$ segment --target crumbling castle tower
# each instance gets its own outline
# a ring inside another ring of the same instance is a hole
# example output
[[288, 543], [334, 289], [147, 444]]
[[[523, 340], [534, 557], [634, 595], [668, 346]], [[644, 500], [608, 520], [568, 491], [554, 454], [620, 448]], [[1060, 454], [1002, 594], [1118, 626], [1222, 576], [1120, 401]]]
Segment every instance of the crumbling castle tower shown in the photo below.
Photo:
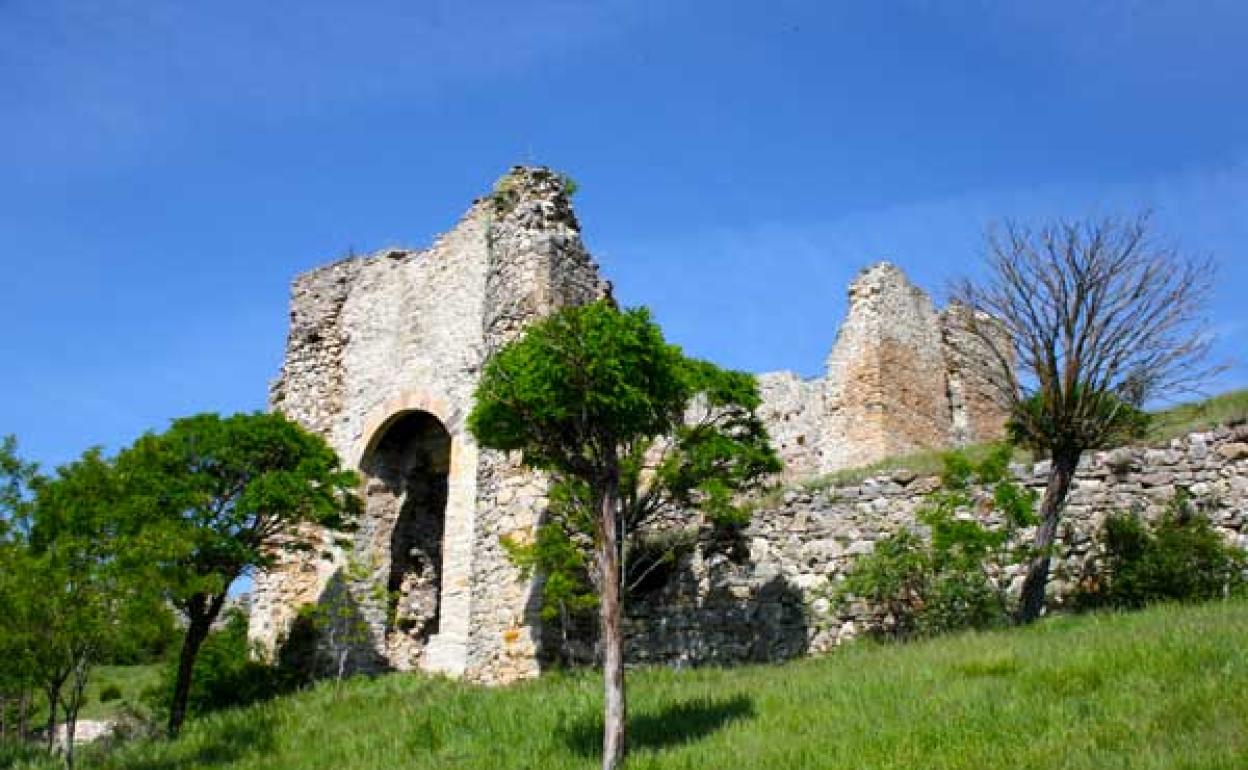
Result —
[[[290, 556], [255, 581], [250, 636], [272, 651], [290, 631], [300, 606], [326, 601], [351, 603], [367, 625], [366, 657], [354, 665], [444, 672], [483, 681], [507, 681], [536, 674], [540, 626], [532, 582], [522, 580], [501, 549], [500, 536], [530, 534], [544, 510], [546, 483], [511, 457], [477, 447], [464, 425], [483, 364], [491, 353], [518, 335], [528, 323], [563, 306], [591, 301], [611, 293], [584, 246], [563, 178], [546, 169], [517, 167], [499, 181], [492, 194], [475, 202], [457, 225], [425, 251], [391, 250], [329, 264], [296, 278], [292, 292], [291, 323], [284, 366], [271, 391], [271, 406], [325, 437], [350, 467], [362, 473], [365, 510], [349, 547], [339, 547], [329, 533], [322, 534], [322, 555]], [[910, 451], [998, 436], [1004, 414], [980, 386], [976, 346], [958, 330], [957, 309], [942, 312], [895, 267], [884, 262], [863, 272], [850, 287], [850, 310], [831, 354], [825, 379], [807, 381], [789, 373], [762, 375], [763, 415], [791, 478], [801, 478]]]
[[351, 598], [369, 622], [373, 647], [382, 664], [399, 669], [421, 668], [485, 680], [508, 680], [536, 673], [530, 592], [500, 549], [499, 536], [533, 528], [544, 503], [544, 485], [507, 456], [478, 448], [464, 425], [484, 360], [531, 321], [565, 304], [589, 302], [610, 292], [583, 245], [562, 177], [544, 169], [517, 168], [501, 179], [492, 195], [475, 202], [456, 226], [425, 251], [393, 250], [337, 262], [304, 274], [295, 281], [285, 364], [271, 391], [271, 405], [327, 439], [349, 466], [362, 472], [365, 509], [351, 549], [325, 548], [334, 558], [294, 557], [256, 580], [250, 635], [271, 650], [290, 629], [298, 606], [322, 600], [329, 591]]
[[848, 311], [827, 361], [825, 377], [806, 381], [787, 371], [759, 376], [764, 403], [763, 414], [789, 478], [806, 478], [914, 452], [1000, 439], [1007, 410], [983, 376], [992, 362], [985, 346], [966, 331], [965, 308], [955, 305], [938, 312], [928, 295], [911, 283], [900, 269], [885, 261], [863, 270], [850, 285]]

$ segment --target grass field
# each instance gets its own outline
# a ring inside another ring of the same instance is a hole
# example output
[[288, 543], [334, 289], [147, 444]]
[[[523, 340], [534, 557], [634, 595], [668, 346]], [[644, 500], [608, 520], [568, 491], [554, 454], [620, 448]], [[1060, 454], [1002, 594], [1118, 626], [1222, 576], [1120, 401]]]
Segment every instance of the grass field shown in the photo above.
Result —
[[[927, 769], [1034, 768], [1244, 768], [1248, 759], [1248, 602], [1235, 601], [1194, 607], [1163, 607], [1136, 614], [1058, 617], [1027, 629], [957, 636], [909, 646], [881, 647], [861, 643], [826, 657], [781, 665], [686, 670], [650, 669], [634, 671], [629, 676], [633, 756], [629, 768], [923, 768]], [[600, 679], [588, 672], [550, 676], [509, 688], [485, 689], [412, 674], [350, 681], [337, 693], [331, 684], [258, 706], [215, 714], [190, 724], [180, 742], [133, 743], [84, 766], [133, 770], [208, 768], [287, 770], [390, 770], [394, 768], [590, 768], [596, 765]]]
[[[157, 664], [130, 666], [103, 666], [93, 670], [85, 693], [84, 702], [80, 715], [81, 719], [111, 719], [127, 704], [138, 704], [144, 691], [150, 688], [158, 686], [161, 680], [161, 666]], [[121, 693], [121, 698], [102, 701], [99, 696], [110, 685], [117, 687]]]

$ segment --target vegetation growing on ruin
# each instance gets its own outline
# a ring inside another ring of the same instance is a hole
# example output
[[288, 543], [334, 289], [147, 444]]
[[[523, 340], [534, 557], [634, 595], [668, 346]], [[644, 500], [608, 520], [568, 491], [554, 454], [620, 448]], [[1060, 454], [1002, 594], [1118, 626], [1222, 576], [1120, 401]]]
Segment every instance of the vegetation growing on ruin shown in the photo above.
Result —
[[[971, 628], [987, 628], [1005, 625], [1010, 621], [1010, 599], [1005, 567], [1028, 557], [1027, 549], [1018, 543], [1018, 532], [1035, 524], [1036, 493], [1015, 483], [1008, 474], [1010, 448], [1000, 445], [981, 461], [972, 461], [961, 451], [944, 455], [940, 489], [932, 492], [917, 513], [917, 522], [927, 529], [926, 535], [905, 527], [876, 543], [872, 551], [859, 557], [844, 580], [831, 586], [831, 599], [838, 604], [864, 602], [872, 616], [872, 634], [891, 640], [905, 640]], [[988, 493], [974, 495], [972, 485], [982, 486]], [[981, 519], [964, 516], [970, 509], [979, 511]], [[991, 525], [982, 520], [989, 514], [998, 521]]]
[[[1241, 642], [1248, 633], [1248, 602], [1220, 602], [1192, 607], [1163, 606], [1137, 613], [1051, 618], [1029, 628], [957, 635], [904, 646], [855, 645], [834, 656], [776, 665], [676, 670], [660, 668], [635, 671], [633, 768], [878, 768], [915, 767], [966, 770], [1003, 766], [1022, 768], [1234, 768], [1248, 760], [1243, 724], [1248, 723], [1248, 657]], [[509, 688], [489, 689], [411, 674], [350, 680], [338, 696], [332, 684], [243, 709], [223, 711], [189, 723], [180, 741], [135, 742], [102, 759], [88, 748], [83, 765], [96, 770], [215, 768], [219, 770], [375, 770], [394, 768], [521, 768], [578, 769], [594, 767], [602, 703], [598, 678], [586, 672], [551, 676]], [[51, 760], [30, 768], [54, 768]]]

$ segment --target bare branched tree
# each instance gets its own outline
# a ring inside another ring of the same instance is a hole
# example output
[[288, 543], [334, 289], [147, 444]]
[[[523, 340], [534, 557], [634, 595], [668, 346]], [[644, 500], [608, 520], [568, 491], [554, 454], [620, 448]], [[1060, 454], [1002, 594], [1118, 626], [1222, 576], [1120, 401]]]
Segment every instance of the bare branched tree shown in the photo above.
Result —
[[1139, 408], [1151, 400], [1195, 389], [1218, 369], [1205, 364], [1211, 343], [1204, 312], [1214, 280], [1214, 262], [1207, 258], [1192, 258], [1156, 241], [1151, 235], [1148, 213], [1133, 218], [1054, 222], [1034, 229], [1011, 222], [989, 229], [984, 280], [964, 280], [955, 287], [954, 298], [974, 311], [965, 314], [968, 329], [981, 344], [988, 358], [987, 384], [1009, 407], [1013, 438], [1048, 455], [1051, 461], [1032, 557], [1023, 586], [1019, 612], [1020, 622], [1034, 621], [1043, 609], [1052, 544], [1078, 462], [1085, 451], [1110, 445], [1141, 425]]

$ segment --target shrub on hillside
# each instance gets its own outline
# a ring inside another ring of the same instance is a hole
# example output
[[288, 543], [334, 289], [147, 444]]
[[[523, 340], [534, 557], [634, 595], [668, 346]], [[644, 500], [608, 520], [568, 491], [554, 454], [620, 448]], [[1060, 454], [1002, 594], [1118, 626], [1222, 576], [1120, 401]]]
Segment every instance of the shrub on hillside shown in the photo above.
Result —
[[1226, 542], [1184, 492], [1179, 492], [1157, 524], [1150, 526], [1134, 513], [1123, 513], [1107, 517], [1100, 535], [1104, 552], [1104, 575], [1098, 583], [1085, 587], [1080, 599], [1083, 606], [1106, 606], [1124, 608], [1137, 608], [1164, 601], [1199, 601], [1222, 597], [1245, 586], [1244, 570], [1248, 565], [1248, 554]]
[[104, 703], [122, 699], [122, 691], [118, 685], [112, 683], [102, 686], [99, 696], [99, 702]]
[[[239, 706], [270, 698], [295, 688], [286, 672], [251, 655], [251, 646], [247, 636], [247, 618], [240, 609], [229, 610], [223, 626], [210, 634], [204, 643], [196, 660], [188, 704], [188, 713], [195, 716], [230, 707]], [[164, 671], [159, 689], [148, 694], [149, 701], [161, 712], [167, 712], [170, 705], [176, 673], [176, 659]]]
[[[945, 455], [941, 489], [931, 495], [917, 517], [928, 530], [928, 537], [905, 528], [876, 543], [873, 551], [860, 557], [834, 593], [839, 602], [865, 601], [875, 619], [872, 634], [897, 641], [969, 628], [985, 628], [1005, 624], [1009, 618], [1005, 585], [998, 579], [1003, 565], [1020, 557], [1011, 543], [1016, 529], [1033, 524], [1035, 495], [1013, 483], [1008, 477], [1009, 447], [1000, 447], [981, 462], [975, 464], [961, 451]], [[1000, 522], [991, 528], [971, 515], [973, 509], [990, 503]], [[991, 500], [976, 497], [970, 488], [974, 482], [992, 490]]]

